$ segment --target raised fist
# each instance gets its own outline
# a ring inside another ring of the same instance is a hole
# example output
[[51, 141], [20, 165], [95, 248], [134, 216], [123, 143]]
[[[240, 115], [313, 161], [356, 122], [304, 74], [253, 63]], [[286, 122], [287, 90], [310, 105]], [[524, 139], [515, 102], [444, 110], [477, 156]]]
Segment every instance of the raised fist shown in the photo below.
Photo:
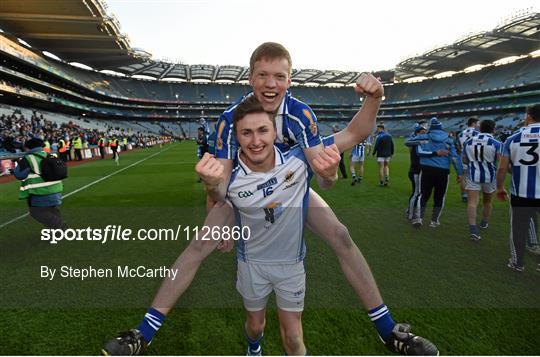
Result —
[[382, 85], [372, 74], [368, 73], [362, 73], [358, 79], [357, 79], [355, 87], [355, 91], [364, 95], [378, 99], [384, 97], [384, 89]]

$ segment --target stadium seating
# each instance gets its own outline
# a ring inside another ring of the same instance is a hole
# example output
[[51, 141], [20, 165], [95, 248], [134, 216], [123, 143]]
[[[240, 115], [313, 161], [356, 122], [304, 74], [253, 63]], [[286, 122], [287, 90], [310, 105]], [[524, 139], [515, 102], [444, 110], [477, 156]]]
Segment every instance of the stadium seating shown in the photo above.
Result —
[[[84, 113], [89, 120], [83, 124], [99, 126], [99, 120], [115, 120], [123, 128], [132, 126], [127, 122], [135, 119], [138, 123], [132, 128], [147, 133], [182, 133], [181, 129], [175, 122], [182, 121], [187, 136], [195, 136], [198, 118], [204, 117], [216, 120], [224, 109], [251, 89], [248, 85], [224, 83], [187, 83], [139, 79], [116, 76], [79, 68], [41, 56], [13, 43], [8, 54], [0, 51], [0, 57], [3, 61], [0, 69], [7, 79], [0, 82], [1, 101], [8, 104], [18, 104], [47, 111], [53, 110], [70, 114], [66, 119], [62, 119], [64, 114], [57, 114], [57, 121], [73, 121], [73, 116], [80, 117]], [[524, 106], [540, 102], [540, 58], [526, 57], [508, 65], [490, 66], [476, 72], [462, 73], [446, 78], [425, 80], [419, 83], [397, 83], [385, 86], [385, 95], [378, 118], [387, 122], [392, 131], [405, 134], [410, 130], [409, 122], [436, 116], [448, 121], [448, 128], [455, 128], [464, 117], [474, 115], [481, 117], [504, 117], [502, 125], [514, 123], [514, 118], [523, 112]], [[292, 94], [313, 108], [320, 122], [348, 122], [361, 104], [358, 94], [350, 87], [316, 87], [295, 85], [290, 88]], [[323, 134], [330, 131], [331, 125], [321, 125]]]

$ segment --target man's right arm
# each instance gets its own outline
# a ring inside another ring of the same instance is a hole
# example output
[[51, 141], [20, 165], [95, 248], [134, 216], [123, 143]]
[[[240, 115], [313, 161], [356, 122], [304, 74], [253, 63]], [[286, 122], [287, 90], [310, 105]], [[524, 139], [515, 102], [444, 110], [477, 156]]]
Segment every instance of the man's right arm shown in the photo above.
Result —
[[223, 201], [225, 198], [232, 170], [232, 160], [217, 159], [212, 155], [208, 153], [205, 153], [202, 158], [197, 164], [195, 168], [196, 171], [205, 185], [206, 191], [210, 198], [215, 201]]
[[415, 135], [411, 136], [407, 139], [406, 140], [404, 144], [409, 147], [426, 144], [429, 140], [429, 136], [426, 134], [421, 134], [419, 135]]
[[334, 135], [334, 141], [340, 152], [344, 152], [369, 137], [375, 126], [376, 122], [376, 118], [384, 93], [384, 89], [381, 83], [372, 75], [368, 73], [363, 73], [358, 79], [354, 88], [356, 92], [365, 95], [361, 108], [354, 116], [345, 129], [339, 132]]
[[210, 198], [216, 201], [224, 201], [226, 196], [229, 183], [231, 175], [233, 161], [226, 159], [217, 159], [218, 163], [219, 161], [223, 167], [222, 177], [222, 181], [216, 186], [210, 186], [205, 184], [206, 188], [206, 192], [207, 192]]

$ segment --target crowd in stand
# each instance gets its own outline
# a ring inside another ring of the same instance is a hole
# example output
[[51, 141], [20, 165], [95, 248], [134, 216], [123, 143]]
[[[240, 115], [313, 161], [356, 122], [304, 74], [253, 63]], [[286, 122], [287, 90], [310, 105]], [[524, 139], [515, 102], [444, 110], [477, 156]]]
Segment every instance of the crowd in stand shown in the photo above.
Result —
[[[73, 146], [77, 146], [81, 149], [85, 149], [102, 146], [106, 146], [115, 138], [119, 141], [123, 151], [128, 147], [147, 147], [159, 142], [164, 139], [159, 136], [142, 133], [105, 124], [102, 130], [84, 128], [72, 122], [58, 123], [48, 119], [34, 111], [29, 119], [18, 110], [15, 110], [11, 115], [1, 114], [0, 119], [0, 153], [18, 153], [23, 151], [24, 144], [33, 138], [38, 138], [44, 141], [46, 151], [52, 152], [67, 153], [60, 156], [67, 161], [84, 159], [80, 155], [80, 150], [71, 155]], [[7, 170], [3, 170], [2, 174], [8, 173]]]

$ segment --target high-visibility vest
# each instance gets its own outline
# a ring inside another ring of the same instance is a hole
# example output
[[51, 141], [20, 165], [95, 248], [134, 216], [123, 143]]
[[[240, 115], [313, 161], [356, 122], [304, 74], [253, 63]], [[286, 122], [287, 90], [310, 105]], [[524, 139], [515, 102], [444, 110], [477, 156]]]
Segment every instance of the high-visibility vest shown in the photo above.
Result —
[[73, 140], [73, 145], [75, 149], [82, 149], [82, 139], [79, 137], [78, 137]]
[[62, 139], [61, 138], [58, 142], [58, 151], [61, 153], [63, 153], [67, 151], [67, 147], [66, 142]]
[[57, 193], [61, 193], [63, 190], [63, 184], [61, 180], [55, 181], [44, 181], [41, 177], [41, 161], [48, 155], [43, 151], [24, 156], [24, 159], [27, 160], [30, 165], [31, 171], [27, 178], [21, 181], [21, 186], [19, 192], [19, 199], [26, 199], [31, 195], [47, 195]]
[[105, 145], [105, 139], [103, 138], [99, 138], [98, 142], [98, 146], [100, 147], [104, 147]]
[[127, 138], [124, 138], [123, 141], [123, 145], [126, 146], [128, 141], [127, 142]]
[[51, 151], [51, 149], [50, 144], [48, 140], [45, 140], [44, 145], [44, 149], [42, 150], [46, 153], [50, 153]]
[[117, 147], [118, 145], [118, 139], [114, 139], [110, 141], [109, 146], [112, 147]]

